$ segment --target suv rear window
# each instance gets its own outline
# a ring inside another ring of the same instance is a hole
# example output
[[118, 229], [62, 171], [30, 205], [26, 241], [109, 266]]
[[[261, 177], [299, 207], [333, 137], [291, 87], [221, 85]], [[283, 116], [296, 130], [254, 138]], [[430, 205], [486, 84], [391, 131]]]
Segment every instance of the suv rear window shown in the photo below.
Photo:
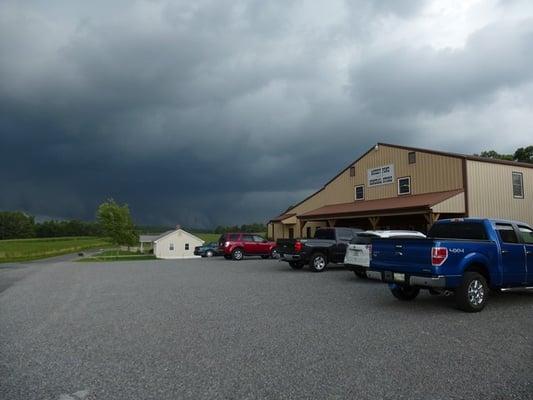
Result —
[[488, 239], [484, 224], [477, 222], [453, 222], [449, 223], [435, 224], [428, 233], [428, 237], [440, 239], [455, 239], [478, 240], [486, 240]]
[[315, 239], [330, 240], [335, 240], [335, 233], [334, 229], [318, 229], [315, 233]]
[[219, 243], [222, 243], [226, 241], [237, 241], [239, 236], [239, 234], [222, 234], [219, 239]]

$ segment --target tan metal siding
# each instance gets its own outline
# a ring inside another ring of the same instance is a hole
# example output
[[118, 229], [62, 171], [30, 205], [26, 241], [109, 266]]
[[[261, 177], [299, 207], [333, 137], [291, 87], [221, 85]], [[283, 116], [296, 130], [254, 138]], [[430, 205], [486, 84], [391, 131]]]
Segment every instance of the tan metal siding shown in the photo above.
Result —
[[273, 229], [273, 233], [272, 238], [275, 240], [285, 237], [283, 235], [283, 226], [281, 223], [275, 222], [277, 223], [272, 223]]
[[[354, 189], [356, 185], [365, 185], [365, 200], [370, 200], [394, 197], [398, 195], [397, 182], [398, 178], [405, 177], [411, 177], [411, 194], [419, 194], [459, 189], [463, 187], [462, 160], [458, 158], [420, 152], [416, 152], [416, 163], [408, 164], [408, 150], [389, 147], [381, 145], [377, 150], [373, 150], [355, 164], [355, 177], [351, 178], [350, 184], [351, 188], [351, 198], [342, 202], [354, 201]], [[395, 169], [395, 183], [391, 184], [371, 187], [367, 187], [367, 170], [373, 168], [389, 164], [393, 164]]]
[[[509, 219], [521, 221], [533, 224], [533, 169], [498, 164], [486, 163], [468, 160], [467, 165], [468, 197], [470, 216]], [[520, 172], [523, 174], [524, 194], [524, 199], [517, 199], [513, 198], [512, 182], [512, 172]]]
[[[419, 194], [459, 189], [463, 187], [462, 159], [428, 153], [416, 152], [416, 164], [408, 164], [408, 150], [401, 149], [380, 145], [377, 150], [373, 150], [354, 164], [355, 168], [355, 176], [351, 177], [349, 168], [325, 186], [325, 188], [303, 203], [290, 211], [299, 215], [325, 205], [351, 202], [355, 200], [355, 185], [365, 185], [365, 200], [388, 198], [397, 196], [397, 178], [411, 176], [411, 194]], [[371, 187], [367, 187], [367, 170], [373, 168], [389, 164], [393, 164], [395, 169], [395, 181], [391, 184]]]
[[434, 213], [465, 213], [465, 193], [459, 193], [459, 194], [436, 205], [431, 208]]
[[[365, 185], [365, 200], [368, 200], [397, 197], [397, 178], [407, 176], [411, 177], [411, 194], [419, 194], [453, 190], [463, 188], [462, 159], [454, 157], [416, 151], [416, 164], [408, 164], [408, 158], [409, 150], [381, 145], [377, 149], [371, 151], [355, 163], [355, 176], [351, 177], [349, 168], [341, 173], [321, 190], [302, 203], [289, 211], [300, 215], [326, 205], [351, 202], [355, 200], [354, 187], [361, 184]], [[380, 186], [367, 187], [367, 170], [394, 163], [395, 172], [394, 183]], [[300, 235], [301, 225], [299, 221], [295, 226], [295, 237]]]

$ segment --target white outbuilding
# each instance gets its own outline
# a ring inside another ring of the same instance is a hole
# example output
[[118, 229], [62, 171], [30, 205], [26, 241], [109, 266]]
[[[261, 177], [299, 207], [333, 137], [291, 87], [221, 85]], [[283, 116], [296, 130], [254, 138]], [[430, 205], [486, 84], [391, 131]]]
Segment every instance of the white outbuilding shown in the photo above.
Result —
[[180, 228], [173, 231], [166, 232], [154, 240], [153, 241], [153, 251], [156, 258], [167, 259], [192, 258], [199, 257], [194, 255], [194, 250], [196, 246], [200, 246], [204, 244], [203, 240]]

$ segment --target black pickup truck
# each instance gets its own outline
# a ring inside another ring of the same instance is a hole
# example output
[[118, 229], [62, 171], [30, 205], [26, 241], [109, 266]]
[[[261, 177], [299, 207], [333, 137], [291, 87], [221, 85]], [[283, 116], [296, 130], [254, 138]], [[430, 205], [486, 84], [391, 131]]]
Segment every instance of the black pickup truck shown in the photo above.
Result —
[[343, 263], [348, 243], [361, 231], [361, 229], [345, 228], [318, 228], [313, 239], [277, 239], [277, 248], [280, 255], [280, 260], [288, 262], [293, 269], [301, 269], [305, 264], [309, 264], [310, 269], [315, 272], [322, 272], [329, 263]]

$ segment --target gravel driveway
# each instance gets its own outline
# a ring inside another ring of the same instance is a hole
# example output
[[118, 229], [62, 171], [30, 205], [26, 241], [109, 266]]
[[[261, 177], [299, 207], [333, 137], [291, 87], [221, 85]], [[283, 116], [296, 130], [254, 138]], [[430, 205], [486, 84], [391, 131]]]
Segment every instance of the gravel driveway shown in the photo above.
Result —
[[494, 296], [482, 313], [468, 314], [454, 310], [452, 299], [424, 294], [412, 303], [402, 303], [393, 298], [384, 284], [359, 280], [343, 269], [332, 269], [320, 274], [290, 270], [286, 264], [271, 260], [252, 259], [236, 262], [216, 258], [175, 261], [146, 261], [103, 263], [78, 263], [66, 260], [0, 268], [0, 399], [251, 399], [258, 398], [281, 399], [533, 399], [533, 293], [516, 293]]

